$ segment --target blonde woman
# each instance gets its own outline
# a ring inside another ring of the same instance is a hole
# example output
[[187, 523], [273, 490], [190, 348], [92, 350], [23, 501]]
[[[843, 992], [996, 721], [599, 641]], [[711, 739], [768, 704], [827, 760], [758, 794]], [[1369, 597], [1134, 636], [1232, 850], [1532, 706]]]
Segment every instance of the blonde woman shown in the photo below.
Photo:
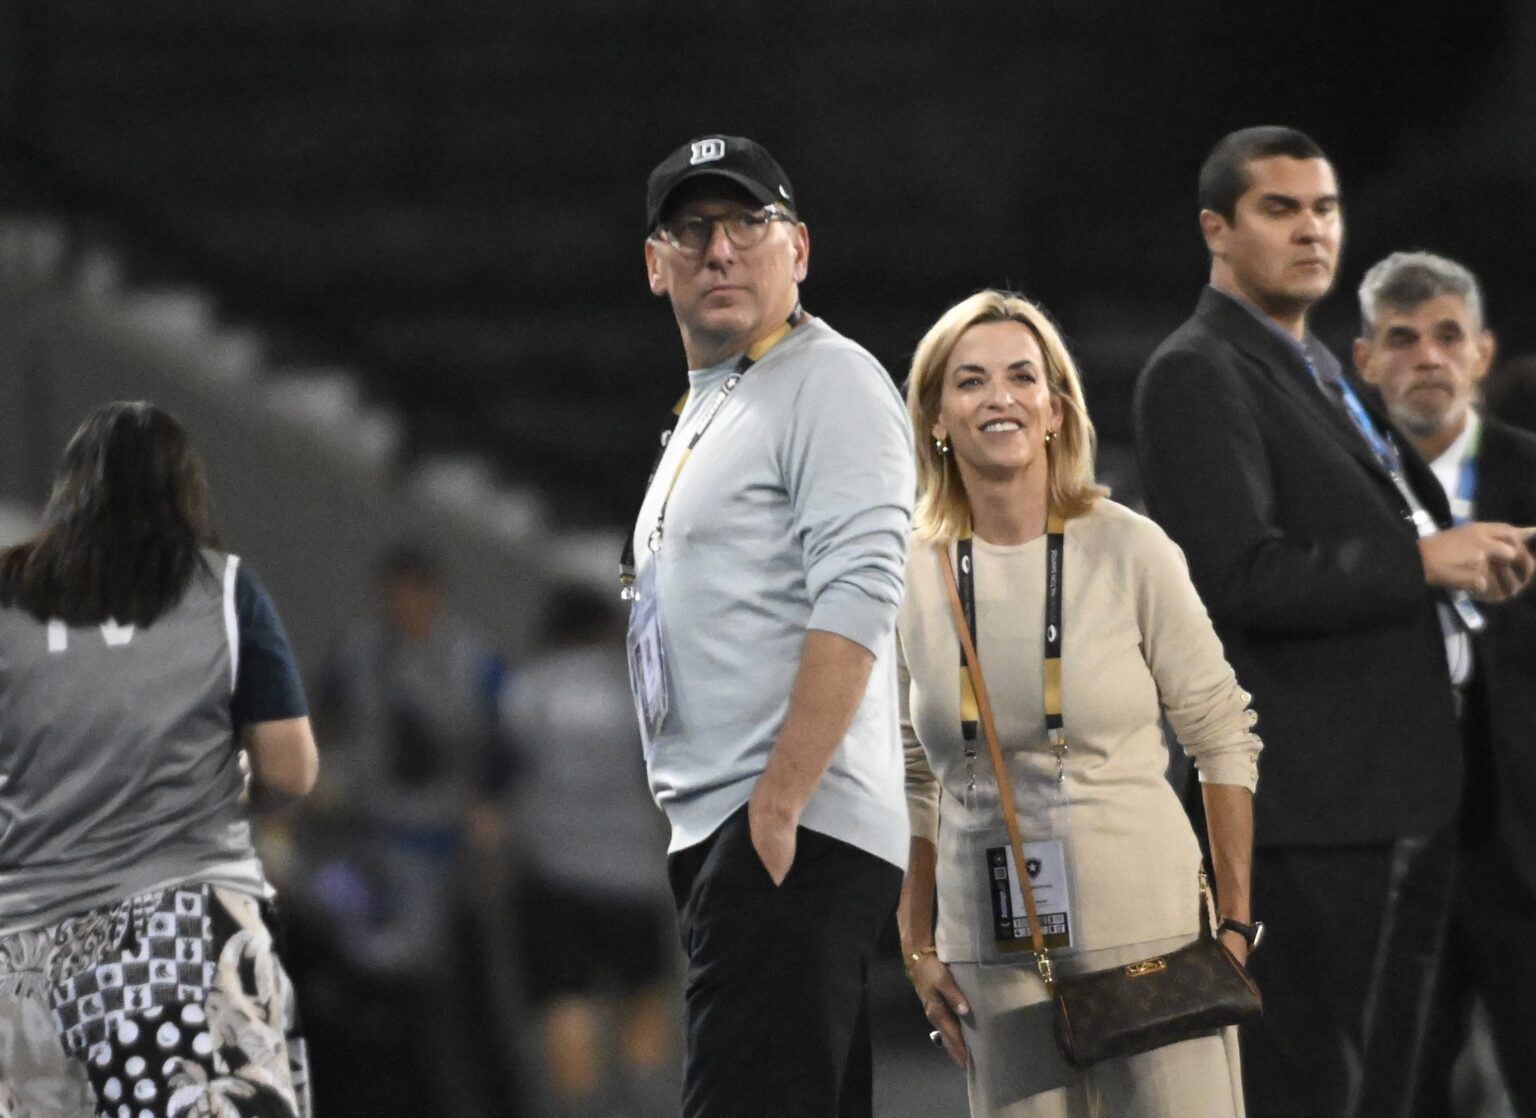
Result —
[[[906, 395], [917, 438], [919, 493], [899, 630], [912, 848], [898, 916], [908, 973], [945, 1052], [967, 1071], [971, 1116], [991, 1118], [1231, 1118], [1244, 1114], [1235, 1030], [1215, 1032], [1076, 1072], [1054, 1046], [1051, 1002], [1014, 917], [1019, 888], [998, 870], [1007, 842], [990, 755], [965, 675], [941, 554], [947, 548], [993, 706], [1032, 878], [1058, 974], [1120, 965], [1188, 944], [1199, 934], [1201, 857], [1195, 835], [1165, 775], [1164, 713], [1200, 770], [1225, 944], [1242, 961], [1257, 933], [1248, 904], [1253, 798], [1260, 745], [1247, 704], [1176, 548], [1153, 522], [1108, 499], [1091, 475], [1094, 438], [1076, 368], [1052, 322], [1037, 306], [1010, 292], [983, 291], [950, 308], [926, 334], [914, 357]], [[1060, 606], [1062, 744], [1048, 735], [1044, 702], [1047, 522], [1052, 509], [1063, 517]]]

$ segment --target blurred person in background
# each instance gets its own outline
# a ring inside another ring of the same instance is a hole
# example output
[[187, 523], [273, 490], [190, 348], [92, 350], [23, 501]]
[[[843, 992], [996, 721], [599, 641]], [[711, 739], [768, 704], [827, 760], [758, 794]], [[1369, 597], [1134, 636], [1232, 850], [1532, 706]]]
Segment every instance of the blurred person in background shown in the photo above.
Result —
[[[377, 564], [378, 610], [345, 630], [325, 665], [318, 693], [317, 718], [328, 743], [328, 773], [316, 791], [311, 833], [327, 836], [312, 852], [306, 897], [311, 911], [328, 924], [333, 943], [375, 1004], [394, 1021], [384, 1035], [401, 1049], [393, 1059], [402, 1076], [383, 1104], [468, 1116], [484, 1110], [486, 1085], [470, 1040], [482, 1031], [469, 1011], [465, 993], [484, 987], [475, 977], [485, 962], [470, 932], [478, 903], [497, 903], [468, 883], [472, 816], [491, 757], [496, 698], [505, 673], [502, 659], [486, 635], [442, 609], [441, 560], [432, 550], [411, 540], [388, 548]], [[315, 1028], [317, 1051], [326, 1042]]]
[[669, 300], [682, 339], [690, 390], [644, 499], [623, 565], [633, 594], [629, 651], [651, 787], [671, 824], [669, 872], [688, 961], [684, 1118], [851, 1118], [871, 1115], [873, 1086], [866, 975], [879, 935], [894, 908], [907, 855], [892, 632], [900, 598], [913, 483], [909, 428], [897, 391], [875, 358], [799, 305], [811, 247], [788, 177], [762, 146], [741, 137], [710, 135], [684, 145], [657, 165], [648, 182], [645, 263], [651, 292]]
[[295, 662], [271, 599], [248, 567], [219, 547], [200, 465], [184, 429], [167, 413], [148, 403], [113, 403], [92, 413], [68, 444], [40, 532], [0, 554], [0, 1113], [10, 1118], [87, 1118], [95, 1114], [218, 1114], [297, 1118], [310, 1114], [308, 1073], [291, 984], [274, 950], [270, 888], [252, 845], [240, 753], [248, 758], [252, 804], [306, 794], [316, 777], [317, 755]]
[[517, 867], [513, 897], [518, 961], [531, 1002], [541, 1016], [545, 1077], [560, 1118], [608, 1116], [658, 1118], [675, 1113], [677, 942], [665, 869], [666, 824], [645, 790], [644, 762], [627, 679], [623, 618], [610, 596], [576, 584], [557, 587], [548, 600], [542, 653], [516, 668], [502, 692], [500, 735], [509, 755], [511, 793], [506, 802], [508, 859]]
[[1462, 767], [1457, 708], [1472, 665], [1470, 632], [1482, 622], [1469, 593], [1502, 600], [1530, 579], [1532, 563], [1518, 530], [1502, 522], [1454, 525], [1440, 483], [1306, 326], [1311, 307], [1332, 288], [1343, 236], [1340, 190], [1333, 168], [1315, 142], [1293, 128], [1259, 127], [1232, 132], [1216, 145], [1199, 171], [1199, 222], [1212, 265], [1194, 315], [1158, 347], [1140, 376], [1134, 403], [1136, 441], [1148, 510], [1181, 548], [1231, 662], [1264, 721], [1265, 795], [1257, 802], [1253, 908], [1269, 933], [1251, 968], [1265, 995], [1264, 1018], [1243, 1030], [1249, 1108], [1256, 1114], [1307, 1117], [1404, 1112], [1422, 1052], [1422, 1030], [1445, 929]]
[[1536, 434], [1536, 355], [1523, 355], [1503, 361], [1488, 379], [1484, 395], [1487, 413], [1510, 425]]
[[[1477, 641], [1476, 669], [1465, 690], [1461, 722], [1465, 757], [1456, 888], [1416, 1115], [1451, 1114], [1451, 1071], [1468, 1035], [1471, 1012], [1479, 997], [1487, 1010], [1502, 1073], [1519, 1114], [1536, 1115], [1536, 1067], [1525, 1053], [1536, 1034], [1536, 959], [1528, 948], [1536, 938], [1536, 597], [1529, 592], [1485, 609], [1487, 627]], [[1363, 333], [1354, 346], [1354, 362], [1363, 379], [1380, 392], [1394, 425], [1429, 465], [1444, 490], [1457, 523], [1488, 519], [1536, 528], [1536, 436], [1509, 426], [1477, 406], [1478, 390], [1493, 358], [1496, 341], [1484, 322], [1482, 292], [1466, 267], [1438, 255], [1414, 252], [1393, 254], [1367, 271], [1359, 291]]]
[[[952, 549], [959, 593], [988, 685], [1028, 859], [1041, 859], [1034, 887], [1061, 899], [1070, 943], [1048, 953], [1062, 975], [1114, 967], [1185, 946], [1202, 933], [1201, 849], [1166, 775], [1163, 709], [1198, 766], [1206, 798], [1223, 942], [1240, 962], [1248, 956], [1252, 806], [1260, 745], [1245, 694], [1237, 684], [1177, 549], [1154, 523], [1108, 499], [1091, 475], [1094, 437], [1074, 364], [1056, 328], [1039, 308], [1011, 292], [983, 291], [950, 308], [919, 342], [906, 392], [918, 446], [918, 501], [899, 631], [903, 689], [911, 850], [898, 920], [909, 976], [948, 1053], [967, 1071], [971, 1114], [977, 1118], [1120, 1115], [1148, 1118], [1233, 1118], [1245, 1113], [1235, 1027], [1075, 1071], [1055, 1046], [1052, 999], [1027, 945], [996, 936], [989, 851], [1009, 846], [995, 771], [967, 682], [940, 549]], [[1049, 739], [1043, 698], [1048, 514], [1063, 516], [1061, 630], [1065, 747]]]

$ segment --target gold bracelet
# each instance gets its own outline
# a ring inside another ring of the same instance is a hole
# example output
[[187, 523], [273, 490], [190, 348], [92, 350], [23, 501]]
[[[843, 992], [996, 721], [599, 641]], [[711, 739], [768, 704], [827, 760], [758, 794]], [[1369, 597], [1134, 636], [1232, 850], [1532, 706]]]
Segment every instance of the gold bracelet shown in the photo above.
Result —
[[937, 954], [937, 948], [933, 944], [918, 949], [908, 955], [905, 964], [906, 973], [910, 976], [916, 965], [926, 956]]

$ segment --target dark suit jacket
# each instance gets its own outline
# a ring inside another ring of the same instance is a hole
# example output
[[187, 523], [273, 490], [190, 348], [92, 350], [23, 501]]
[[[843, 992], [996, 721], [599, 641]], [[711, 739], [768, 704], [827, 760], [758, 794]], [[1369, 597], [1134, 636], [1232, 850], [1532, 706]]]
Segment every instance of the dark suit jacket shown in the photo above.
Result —
[[[1480, 645], [1479, 664], [1484, 676], [1480, 690], [1486, 695], [1497, 791], [1499, 828], [1516, 865], [1536, 888], [1536, 588], [1528, 588], [1520, 597], [1501, 605], [1483, 607], [1489, 623]], [[1485, 414], [1473, 510], [1478, 519], [1508, 522], [1523, 527], [1536, 526], [1536, 437]]]
[[[1156, 350], [1138, 381], [1133, 414], [1147, 509], [1181, 547], [1241, 685], [1252, 693], [1263, 747], [1256, 803], [1256, 840], [1261, 845], [1372, 843], [1439, 829], [1455, 816], [1461, 785], [1461, 750], [1435, 593], [1427, 586], [1406, 501], [1343, 410], [1322, 394], [1299, 353], [1232, 299], [1207, 287], [1193, 316]], [[1422, 503], [1442, 525], [1450, 523], [1446, 496], [1423, 461], [1405, 447], [1404, 473]]]

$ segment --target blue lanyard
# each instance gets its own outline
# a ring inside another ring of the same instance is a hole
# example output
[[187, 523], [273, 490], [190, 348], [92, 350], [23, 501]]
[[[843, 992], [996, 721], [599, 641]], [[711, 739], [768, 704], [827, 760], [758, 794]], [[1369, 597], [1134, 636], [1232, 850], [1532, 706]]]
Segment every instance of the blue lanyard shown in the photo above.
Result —
[[[1335, 382], [1350, 416], [1401, 493], [1408, 509], [1414, 510], [1412, 520], [1421, 538], [1438, 530], [1430, 514], [1421, 507], [1402, 473], [1400, 455], [1395, 445], [1378, 430], [1349, 382], [1341, 376]], [[1448, 594], [1447, 601], [1468, 633], [1480, 633], [1487, 624], [1481, 612], [1464, 590]], [[1465, 467], [1458, 481], [1458, 493], [1469, 486], [1475, 487], [1476, 469], [1474, 462], [1470, 482]]]
[[1470, 504], [1474, 498], [1476, 489], [1478, 472], [1478, 462], [1476, 456], [1469, 456], [1462, 461], [1456, 496]]
[[1471, 519], [1478, 479], [1481, 431], [1479, 430], [1476, 437], [1467, 448], [1459, 467], [1453, 511], [1453, 518], [1456, 524], [1468, 523]]
[[1353, 388], [1345, 378], [1341, 377], [1335, 383], [1342, 397], [1349, 416], [1370, 445], [1373, 452], [1386, 470], [1396, 479], [1402, 475], [1400, 453], [1394, 444], [1378, 430]]

